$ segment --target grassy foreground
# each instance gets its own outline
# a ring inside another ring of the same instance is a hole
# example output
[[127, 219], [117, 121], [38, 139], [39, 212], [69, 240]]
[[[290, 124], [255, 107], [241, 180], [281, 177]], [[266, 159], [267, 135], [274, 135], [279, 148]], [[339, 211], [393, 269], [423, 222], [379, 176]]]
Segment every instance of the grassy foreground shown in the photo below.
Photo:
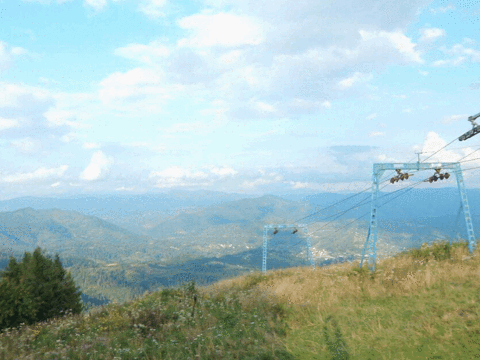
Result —
[[120, 304], [111, 304], [74, 316], [67, 314], [62, 318], [18, 329], [9, 329], [0, 334], [0, 359], [283, 359], [469, 359], [480, 358], [480, 260], [477, 249], [471, 257], [465, 242], [451, 246], [447, 243], [436, 243], [431, 246], [399, 254], [395, 257], [377, 260], [377, 272], [371, 275], [366, 265], [360, 270], [357, 263], [349, 263], [319, 268], [295, 268], [245, 276], [198, 288], [192, 283], [179, 288], [149, 293], [131, 302]]

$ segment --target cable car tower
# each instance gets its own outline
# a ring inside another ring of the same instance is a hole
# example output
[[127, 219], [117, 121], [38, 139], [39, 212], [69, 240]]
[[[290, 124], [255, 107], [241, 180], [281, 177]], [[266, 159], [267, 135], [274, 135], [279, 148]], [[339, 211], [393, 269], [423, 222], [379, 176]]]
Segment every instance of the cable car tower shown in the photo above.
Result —
[[[368, 263], [370, 271], [375, 272], [377, 231], [377, 198], [380, 178], [386, 170], [396, 170], [398, 175], [389, 180], [393, 183], [399, 180], [407, 179], [411, 174], [400, 172], [403, 170], [435, 170], [434, 175], [424, 181], [431, 183], [438, 180], [448, 179], [450, 175], [448, 172], [440, 173], [441, 169], [449, 170], [455, 174], [462, 204], [468, 236], [469, 246], [469, 252], [472, 253], [476, 246], [476, 244], [466, 191], [461, 168], [459, 162], [443, 163], [418, 163], [375, 163], [373, 166], [371, 216], [368, 232], [361, 258], [360, 267], [361, 269], [366, 251], [368, 245], [369, 255]], [[473, 129], [480, 133], [480, 127]], [[480, 116], [480, 113], [475, 116]]]
[[[470, 254], [476, 248], [476, 244], [466, 191], [463, 178], [463, 174], [459, 163], [420, 163], [419, 157], [416, 164], [406, 163], [401, 164], [387, 163], [377, 163], [373, 164], [371, 218], [367, 236], [364, 247], [360, 264], [360, 269], [362, 266], [366, 249], [369, 248], [369, 268], [373, 273], [375, 270], [377, 229], [377, 203], [379, 180], [383, 173], [387, 170], [396, 170], [397, 176], [391, 178], [390, 182], [394, 183], [408, 178], [413, 175], [407, 173], [403, 174], [401, 170], [424, 170], [435, 169], [434, 175], [424, 181], [431, 183], [438, 180], [448, 179], [450, 175], [448, 172], [440, 173], [441, 169], [451, 169], [455, 175], [460, 194], [462, 207], [464, 214], [468, 237]], [[475, 120], [480, 117], [480, 112], [475, 115], [469, 116], [468, 119], [472, 125], [472, 130], [465, 133], [458, 138], [459, 141], [464, 141], [480, 133], [480, 125], [476, 124]], [[373, 239], [370, 238], [373, 231]]]
[[309, 261], [313, 269], [315, 269], [315, 265], [312, 254], [311, 249], [311, 244], [310, 239], [308, 235], [308, 230], [306, 225], [301, 224], [297, 225], [291, 224], [272, 224], [264, 226], [263, 245], [263, 251], [262, 272], [264, 273], [266, 272], [267, 256], [267, 251], [268, 231], [273, 229], [273, 235], [277, 234], [280, 229], [293, 229], [292, 235], [298, 232], [298, 229], [303, 228], [304, 232], [306, 236], [307, 250], [307, 261]]
[[472, 130], [469, 131], [459, 137], [458, 140], [461, 141], [468, 139], [474, 136], [479, 133], [480, 133], [480, 125], [477, 125], [475, 122], [475, 118], [476, 120], [479, 116], [480, 118], [480, 113], [477, 114], [472, 116], [471, 115], [468, 119], [468, 121], [470, 121], [472, 125]]

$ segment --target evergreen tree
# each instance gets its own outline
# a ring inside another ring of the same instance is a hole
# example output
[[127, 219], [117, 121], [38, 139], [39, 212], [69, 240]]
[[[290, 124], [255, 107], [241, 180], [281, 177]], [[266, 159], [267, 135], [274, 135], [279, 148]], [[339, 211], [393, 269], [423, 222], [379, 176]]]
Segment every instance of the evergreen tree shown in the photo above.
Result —
[[41, 250], [38, 246], [32, 254], [25, 252], [22, 262], [18, 264], [11, 256], [7, 269], [0, 274], [0, 330], [9, 327], [18, 327], [22, 322], [28, 325], [60, 316], [66, 311], [70, 309], [74, 315], [82, 312], [81, 295], [71, 277], [62, 267], [58, 254], [56, 254], [54, 261], [42, 255]]

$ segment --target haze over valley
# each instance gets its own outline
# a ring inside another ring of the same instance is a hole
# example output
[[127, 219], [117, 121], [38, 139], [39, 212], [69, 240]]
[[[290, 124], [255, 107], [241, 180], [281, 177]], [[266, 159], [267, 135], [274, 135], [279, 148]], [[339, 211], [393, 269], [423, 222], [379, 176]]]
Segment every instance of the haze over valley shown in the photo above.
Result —
[[[0, 240], [2, 247], [0, 254], [0, 270], [6, 266], [10, 255], [20, 260], [24, 251], [32, 251], [38, 245], [49, 254], [59, 253], [62, 262], [82, 289], [84, 301], [99, 304], [111, 301], [124, 302], [146, 291], [152, 291], [160, 287], [176, 286], [191, 279], [202, 285], [224, 278], [261, 270], [263, 247], [263, 226], [268, 224], [295, 223], [307, 224], [310, 236], [312, 254], [316, 266], [345, 261], [358, 261], [366, 238], [370, 208], [370, 194], [364, 194], [350, 198], [352, 194], [290, 194], [287, 199], [274, 195], [242, 198], [240, 194], [228, 194], [217, 192], [184, 192], [130, 196], [95, 196], [72, 198], [22, 198], [0, 201]], [[438, 239], [457, 240], [466, 236], [463, 214], [458, 215], [459, 196], [456, 188], [415, 190], [379, 209], [379, 225], [378, 256], [382, 257]], [[271, 269], [293, 266], [308, 266], [305, 234], [300, 228], [297, 234], [281, 230], [277, 235], [269, 234], [267, 267]], [[480, 191], [472, 190], [469, 194], [475, 229], [480, 227], [480, 217], [476, 215], [476, 204], [480, 204]], [[340, 201], [339, 205], [324, 210], [313, 216], [307, 216]], [[363, 200], [364, 205], [341, 214]]]

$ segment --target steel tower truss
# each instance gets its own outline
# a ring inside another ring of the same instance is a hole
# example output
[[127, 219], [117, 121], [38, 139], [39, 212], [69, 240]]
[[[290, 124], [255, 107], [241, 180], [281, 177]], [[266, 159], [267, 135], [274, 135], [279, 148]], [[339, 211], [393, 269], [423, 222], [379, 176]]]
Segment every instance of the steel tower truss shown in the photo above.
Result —
[[313, 269], [315, 269], [315, 265], [312, 254], [311, 249], [311, 244], [310, 239], [308, 235], [308, 230], [306, 225], [298, 224], [300, 225], [288, 224], [272, 224], [264, 226], [263, 245], [263, 255], [262, 270], [264, 274], [266, 272], [267, 262], [267, 251], [268, 231], [274, 229], [274, 230], [283, 229], [303, 229], [306, 236], [307, 248], [307, 259], [310, 263]]
[[476, 243], [465, 186], [463, 178], [463, 174], [459, 163], [418, 163], [376, 163], [373, 165], [372, 186], [372, 192], [371, 215], [368, 232], [361, 258], [360, 267], [361, 269], [367, 247], [369, 252], [368, 264], [371, 271], [375, 271], [377, 233], [377, 202], [379, 186], [379, 182], [381, 177], [385, 171], [398, 169], [403, 170], [435, 170], [439, 168], [452, 171], [456, 177], [458, 188], [460, 193], [467, 231], [469, 244], [469, 251], [471, 254], [476, 247]]

